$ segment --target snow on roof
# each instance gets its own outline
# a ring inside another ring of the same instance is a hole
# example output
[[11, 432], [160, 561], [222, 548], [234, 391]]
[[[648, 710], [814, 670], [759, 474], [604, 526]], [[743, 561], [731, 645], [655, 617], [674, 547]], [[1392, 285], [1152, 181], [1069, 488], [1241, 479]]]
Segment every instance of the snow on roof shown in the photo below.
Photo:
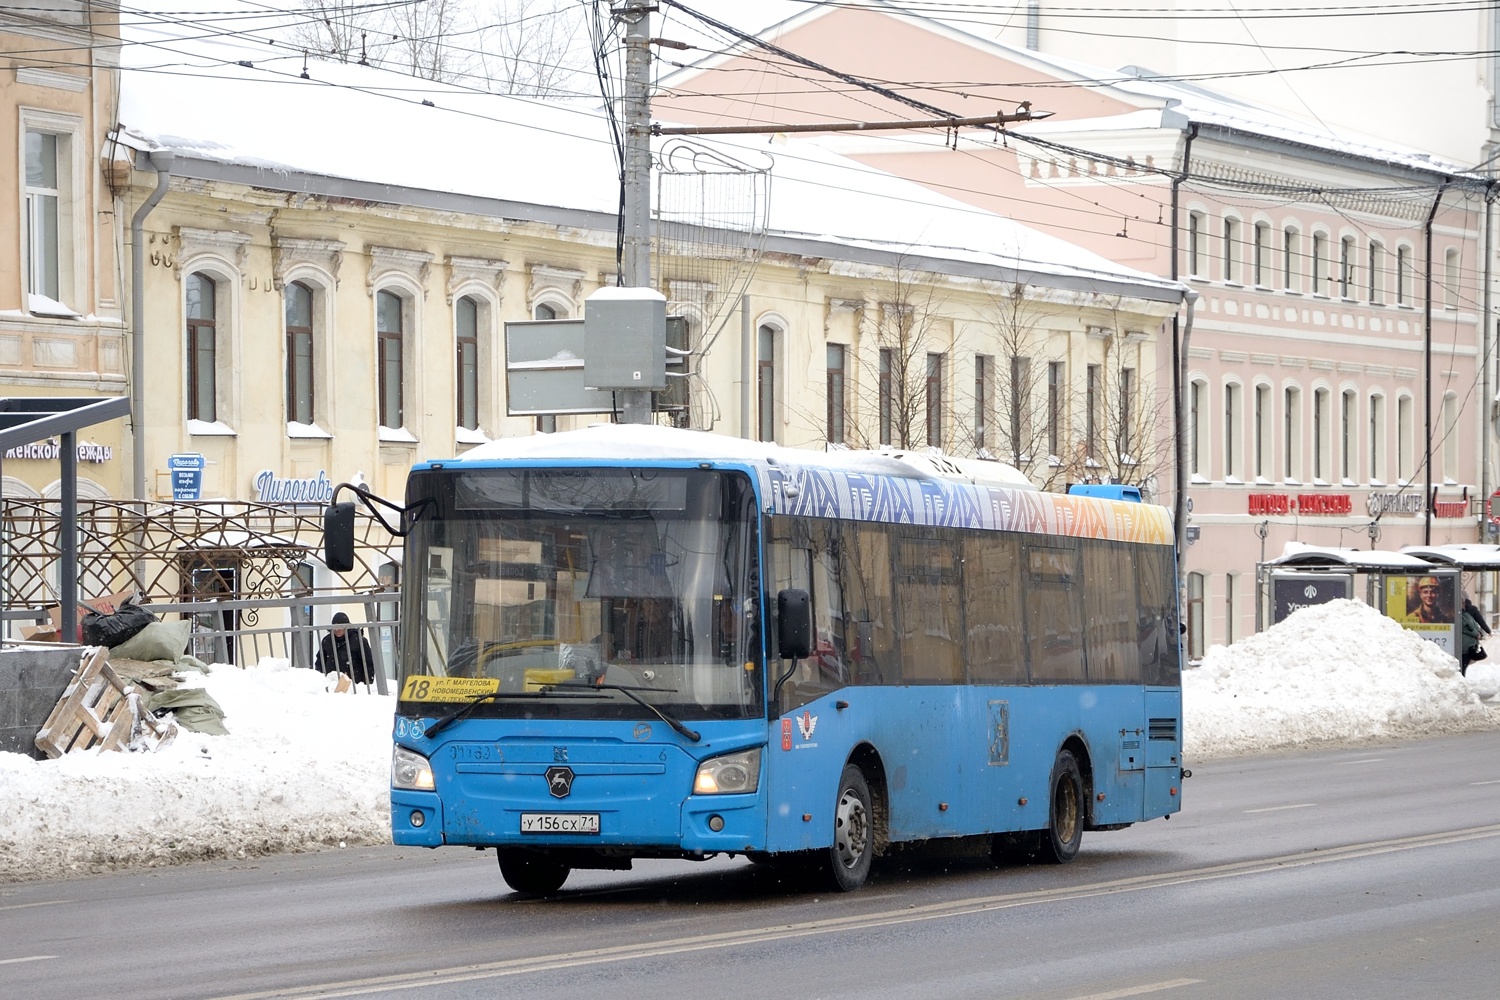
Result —
[[1271, 565], [1344, 565], [1363, 570], [1423, 571], [1431, 568], [1432, 564], [1424, 559], [1398, 552], [1337, 547], [1318, 546], [1296, 541], [1288, 541], [1281, 557], [1267, 562]]
[[[399, 203], [414, 191], [615, 216], [618, 210], [619, 176], [607, 119], [596, 103], [564, 103], [482, 93], [358, 65], [311, 60], [302, 79], [303, 53], [255, 36], [210, 36], [183, 23], [152, 21], [125, 24], [119, 118], [126, 143], [142, 149], [171, 148], [178, 160], [173, 172], [192, 174], [192, 160], [247, 170], [253, 183], [281, 190], [310, 190], [312, 177], [377, 184], [381, 199]], [[887, 263], [893, 257], [963, 261], [1006, 281], [1014, 270], [1067, 279], [1068, 287], [1131, 294], [1175, 303], [1183, 293], [1176, 283], [1131, 269], [1063, 241], [807, 143], [774, 145], [760, 139], [718, 137], [707, 145], [773, 164], [768, 230], [795, 252]]]
[[[878, 0], [864, 0], [862, 10], [884, 10], [889, 16], [915, 23], [927, 30], [1013, 62], [1112, 93], [1128, 103], [1147, 106], [1143, 111], [1087, 120], [1055, 119], [1012, 126], [1013, 131], [1042, 135], [1047, 133], [1138, 128], [1184, 128], [1190, 123], [1216, 126], [1386, 164], [1447, 174], [1465, 174], [1470, 168], [1386, 139], [1366, 136], [1347, 129], [1335, 129], [1189, 83], [1171, 80], [1138, 66], [1106, 68], [974, 35], [956, 21], [923, 16]], [[776, 38], [795, 27], [840, 12], [839, 5], [796, 6], [783, 4], [776, 8], [783, 18], [758, 31], [761, 37]], [[663, 86], [672, 86], [723, 59], [716, 54], [663, 80]], [[707, 9], [729, 23], [752, 16], [739, 10], [718, 12], [711, 3]], [[753, 23], [765, 25], [773, 9], [756, 7]]]

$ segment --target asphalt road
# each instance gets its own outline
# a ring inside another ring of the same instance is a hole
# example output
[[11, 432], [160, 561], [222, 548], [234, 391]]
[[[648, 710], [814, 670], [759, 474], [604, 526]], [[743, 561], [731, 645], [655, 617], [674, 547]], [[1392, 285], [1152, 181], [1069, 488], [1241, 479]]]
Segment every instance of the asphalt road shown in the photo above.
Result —
[[0, 997], [32, 1000], [326, 998], [677, 998], [1026, 998], [1058, 1000], [1277, 998], [1492, 998], [1500, 996], [1500, 731], [1334, 751], [1212, 761], [1194, 765], [1181, 815], [1122, 831], [1086, 835], [1083, 854], [1072, 865], [995, 867], [964, 850], [910, 852], [879, 864], [867, 889], [852, 895], [817, 894], [740, 860], [638, 863], [633, 872], [574, 872], [560, 898], [530, 901], [508, 893], [490, 852], [372, 848], [0, 886]]

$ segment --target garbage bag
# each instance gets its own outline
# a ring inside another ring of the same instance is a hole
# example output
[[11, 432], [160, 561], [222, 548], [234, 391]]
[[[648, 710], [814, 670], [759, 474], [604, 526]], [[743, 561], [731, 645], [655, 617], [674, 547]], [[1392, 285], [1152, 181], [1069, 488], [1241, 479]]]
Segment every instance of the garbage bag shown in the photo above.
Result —
[[110, 615], [92, 611], [83, 616], [81, 623], [84, 644], [113, 648], [138, 634], [148, 625], [157, 620], [153, 614], [138, 605], [126, 603]]

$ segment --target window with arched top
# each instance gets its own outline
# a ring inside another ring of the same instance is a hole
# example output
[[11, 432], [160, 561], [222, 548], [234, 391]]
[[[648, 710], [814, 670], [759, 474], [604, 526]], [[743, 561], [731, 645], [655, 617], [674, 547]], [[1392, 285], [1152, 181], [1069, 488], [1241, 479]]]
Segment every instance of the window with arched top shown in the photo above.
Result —
[[1371, 393], [1368, 402], [1368, 467], [1367, 472], [1371, 486], [1383, 485], [1385, 473], [1385, 423], [1384, 396], [1378, 393]]
[[758, 328], [757, 341], [757, 364], [756, 385], [758, 438], [762, 441], [775, 441], [777, 427], [779, 423], [776, 362], [779, 337], [779, 332], [775, 326], [763, 324]]
[[456, 384], [456, 422], [459, 427], [471, 430], [479, 429], [479, 304], [471, 296], [462, 296], [455, 302]]
[[217, 392], [218, 388], [217, 366], [218, 362], [218, 286], [214, 278], [203, 272], [189, 273], [184, 283], [187, 368], [187, 419], [211, 422], [218, 420]]
[[1444, 260], [1443, 291], [1445, 308], [1452, 309], [1457, 309], [1459, 305], [1460, 271], [1460, 250], [1450, 247], [1445, 251]]
[[1286, 291], [1299, 291], [1300, 268], [1299, 270], [1300, 235], [1295, 227], [1288, 226], [1283, 230], [1282, 249], [1281, 286]]
[[1394, 288], [1396, 303], [1400, 305], [1411, 305], [1413, 301], [1413, 278], [1411, 254], [1411, 248], [1405, 245], [1397, 246], [1395, 257], [1395, 265]]
[[376, 337], [377, 341], [376, 364], [378, 420], [381, 427], [395, 429], [403, 427], [404, 407], [404, 365], [405, 313], [403, 297], [389, 289], [376, 292]]
[[1340, 395], [1340, 428], [1339, 473], [1343, 485], [1352, 485], [1358, 481], [1357, 418], [1357, 406], [1358, 396], [1354, 389], [1346, 389]]
[[312, 425], [315, 421], [314, 350], [314, 293], [311, 287], [300, 281], [293, 281], [285, 286], [286, 388], [286, 400], [287, 422]]

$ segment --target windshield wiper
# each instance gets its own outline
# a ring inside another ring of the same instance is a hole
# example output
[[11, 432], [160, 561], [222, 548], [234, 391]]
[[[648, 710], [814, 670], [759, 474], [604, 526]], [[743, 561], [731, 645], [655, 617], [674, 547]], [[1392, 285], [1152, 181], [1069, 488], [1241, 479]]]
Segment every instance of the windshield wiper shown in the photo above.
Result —
[[[474, 696], [459, 708], [438, 719], [425, 729], [422, 736], [429, 739], [449, 726], [465, 717], [482, 703], [504, 699], [548, 697], [554, 684], [535, 691], [501, 691], [489, 692]], [[587, 694], [581, 693], [561, 696], [576, 698], [588, 698]]]
[[651, 711], [678, 733], [693, 742], [699, 742], [702, 734], [691, 729], [655, 705], [647, 701], [634, 692], [639, 691], [660, 691], [664, 693], [675, 693], [676, 689], [633, 687], [600, 681], [596, 683], [580, 684], [570, 684], [564, 683], [548, 685], [551, 689], [576, 690], [610, 690], [619, 691], [635, 702]]

